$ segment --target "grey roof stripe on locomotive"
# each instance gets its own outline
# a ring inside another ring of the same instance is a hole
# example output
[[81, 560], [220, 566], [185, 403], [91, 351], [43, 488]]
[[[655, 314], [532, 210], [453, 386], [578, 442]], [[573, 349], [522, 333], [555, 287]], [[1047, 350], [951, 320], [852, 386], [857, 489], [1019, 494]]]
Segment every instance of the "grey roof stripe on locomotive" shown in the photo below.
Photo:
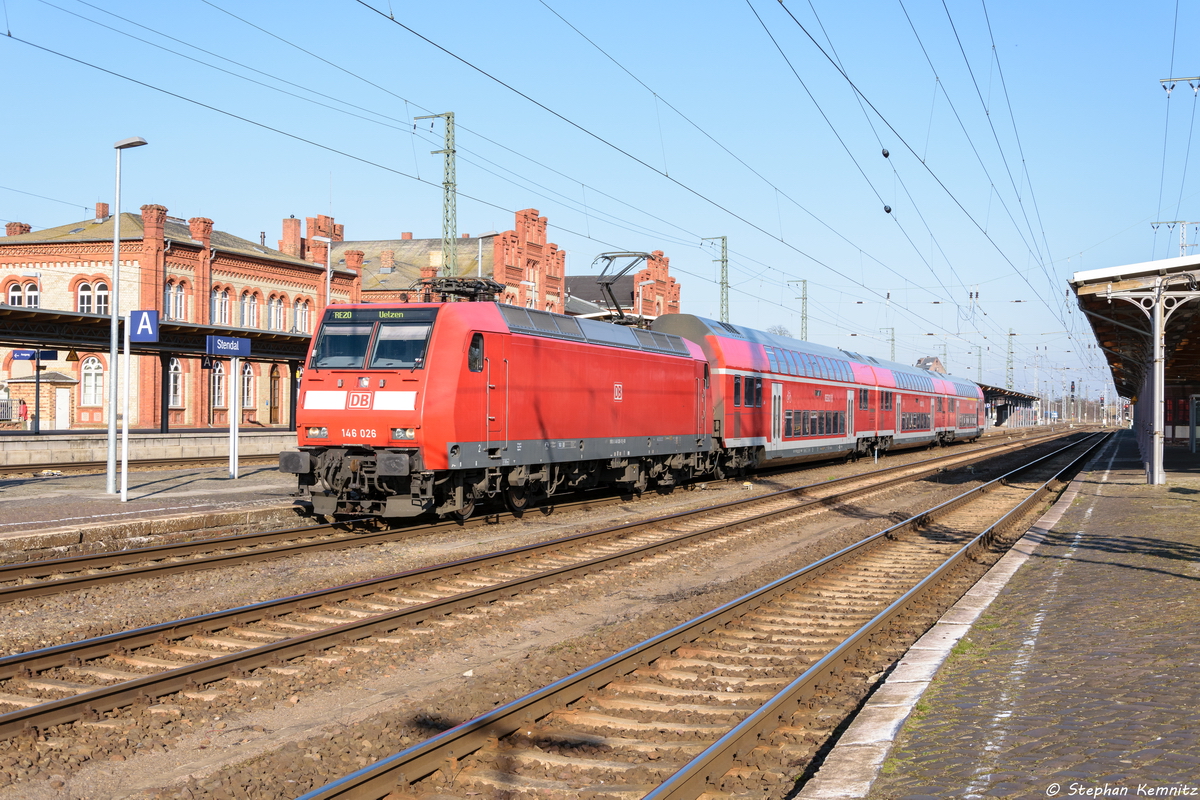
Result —
[[690, 357], [690, 352], [681, 336], [604, 322], [504, 304], [497, 304], [510, 332], [627, 349], [631, 349], [677, 356]]

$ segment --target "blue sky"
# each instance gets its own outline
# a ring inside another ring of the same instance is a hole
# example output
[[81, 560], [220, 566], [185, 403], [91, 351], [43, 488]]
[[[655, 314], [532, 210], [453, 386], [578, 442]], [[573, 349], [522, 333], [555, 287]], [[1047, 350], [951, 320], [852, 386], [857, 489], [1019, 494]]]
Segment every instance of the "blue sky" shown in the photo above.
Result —
[[568, 252], [568, 273], [587, 273], [595, 254], [611, 250], [664, 250], [683, 286], [683, 310], [716, 318], [720, 302], [712, 236], [729, 236], [732, 322], [801, 332], [800, 280], [808, 280], [809, 339], [887, 357], [894, 328], [897, 361], [945, 352], [952, 372], [975, 378], [982, 348], [984, 382], [1003, 385], [1010, 328], [1017, 389], [1075, 380], [1097, 395], [1108, 377], [1085, 322], [1064, 295], [1072, 272], [1178, 255], [1178, 232], [1151, 228], [1152, 220], [1200, 219], [1200, 154], [1189, 151], [1195, 92], [1181, 81], [1168, 100], [1158, 79], [1198, 75], [1191, 38], [1200, 9], [1171, 2], [1108, 4], [916, 0], [845, 3], [811, 0], [660, 3], [518, 0], [508, 3], [411, 3], [383, 0], [309, 2], [2, 0], [6, 37], [0, 37], [0, 68], [5, 79], [0, 218], [46, 227], [85, 218], [96, 201], [113, 201], [113, 142], [136, 134], [151, 143], [124, 157], [123, 210], [160, 202], [176, 217], [208, 216], [223, 230], [274, 244], [283, 217], [333, 213], [352, 239], [440, 236], [441, 124], [413, 123], [412, 116], [454, 110], [457, 123], [458, 230], [473, 234], [512, 227], [512, 211], [533, 206], [550, 219], [550, 237]]

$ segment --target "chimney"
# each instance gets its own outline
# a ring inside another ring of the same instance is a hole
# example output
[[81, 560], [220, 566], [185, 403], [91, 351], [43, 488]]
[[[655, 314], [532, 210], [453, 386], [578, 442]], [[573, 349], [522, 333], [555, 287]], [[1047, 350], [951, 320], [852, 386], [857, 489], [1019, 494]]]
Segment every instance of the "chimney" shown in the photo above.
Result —
[[97, 202], [95, 206], [95, 222], [101, 222], [109, 216], [109, 205], [104, 202]]
[[213, 226], [212, 219], [196, 217], [188, 220], [190, 234], [193, 239], [200, 241], [205, 249], [209, 248]]
[[335, 224], [333, 227], [333, 234], [331, 238], [336, 241], [344, 241], [344, 224]]
[[412, 240], [413, 236], [412, 232], [402, 232], [401, 237], [402, 240]]
[[301, 252], [301, 221], [293, 217], [283, 220], [283, 237], [279, 242], [279, 250], [285, 254], [297, 258], [302, 257]]
[[30, 233], [31, 231], [31, 225], [19, 222], [11, 222], [6, 225], [6, 236], [15, 236]]
[[385, 273], [390, 273], [394, 272], [395, 254], [393, 250], [385, 250], [380, 253], [380, 259], [381, 263], [380, 272]]
[[345, 259], [345, 268], [357, 272], [361, 272], [363, 264], [364, 255], [364, 251], [358, 250], [344, 250], [343, 255]]
[[162, 205], [154, 204], [150, 205], [143, 205], [141, 209], [143, 222], [143, 240], [156, 240], [161, 244], [164, 238], [164, 226], [168, 209]]
[[469, 233], [462, 233], [461, 236], [462, 239], [469, 239], [470, 237]]
[[421, 267], [420, 274], [420, 278], [423, 280], [436, 278], [439, 270], [438, 265], [430, 264]]

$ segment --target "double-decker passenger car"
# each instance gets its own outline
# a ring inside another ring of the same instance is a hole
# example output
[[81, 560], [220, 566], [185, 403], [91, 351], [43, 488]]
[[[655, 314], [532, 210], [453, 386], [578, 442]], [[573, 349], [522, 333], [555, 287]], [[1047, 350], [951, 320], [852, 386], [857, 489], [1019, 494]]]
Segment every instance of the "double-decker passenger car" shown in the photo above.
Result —
[[734, 462], [743, 466], [804, 461], [842, 454], [854, 455], [979, 438], [983, 430], [983, 393], [974, 382], [914, 367], [699, 317], [681, 314], [660, 316], [653, 324], [654, 330], [673, 333], [700, 345], [710, 365], [715, 389], [714, 432], [720, 446], [735, 454]]
[[560, 492], [610, 483], [632, 492], [766, 465], [977, 438], [982, 431], [982, 394], [975, 384], [895, 363], [688, 315], [663, 315], [649, 330], [488, 302], [342, 305], [327, 309], [307, 360], [298, 403], [299, 449], [281, 454], [280, 470], [295, 474], [318, 514], [351, 513], [403, 517], [429, 512], [467, 517], [482, 499], [501, 497], [516, 512]]

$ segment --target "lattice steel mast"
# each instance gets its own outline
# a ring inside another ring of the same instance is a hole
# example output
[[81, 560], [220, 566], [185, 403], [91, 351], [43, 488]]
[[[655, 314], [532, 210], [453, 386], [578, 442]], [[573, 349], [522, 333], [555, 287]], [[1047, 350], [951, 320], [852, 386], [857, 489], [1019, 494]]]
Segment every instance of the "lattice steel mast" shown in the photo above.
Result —
[[457, 252], [455, 148], [454, 135], [454, 112], [445, 112], [440, 114], [414, 117], [414, 120], [441, 118], [445, 121], [444, 149], [430, 152], [444, 155], [442, 255], [442, 261], [438, 275], [451, 277], [458, 276]]

